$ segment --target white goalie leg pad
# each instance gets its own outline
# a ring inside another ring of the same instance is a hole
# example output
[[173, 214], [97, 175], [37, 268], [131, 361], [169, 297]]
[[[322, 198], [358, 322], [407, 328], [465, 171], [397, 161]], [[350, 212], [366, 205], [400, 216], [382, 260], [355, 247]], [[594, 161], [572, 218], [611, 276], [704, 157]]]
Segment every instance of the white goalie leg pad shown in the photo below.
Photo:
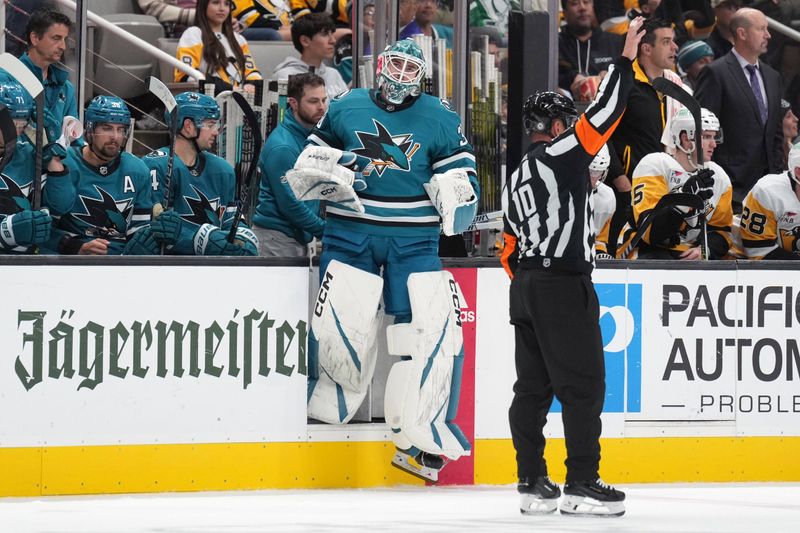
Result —
[[343, 424], [350, 420], [364, 399], [373, 376], [376, 360], [376, 339], [378, 330], [382, 322], [382, 314], [378, 311], [383, 285], [382, 278], [334, 260], [330, 262], [323, 277], [311, 320], [311, 336], [319, 378], [309, 382], [308, 403], [308, 416], [328, 423]]
[[391, 430], [394, 443], [400, 449], [417, 448], [428, 453], [441, 454], [453, 460], [470, 453], [469, 443], [453, 421], [457, 411], [463, 356], [463, 341], [460, 315], [464, 300], [458, 285], [449, 272], [412, 273], [407, 280], [413, 319], [411, 323], [390, 326], [387, 330], [388, 352], [394, 355], [411, 356], [410, 360], [399, 361], [391, 367], [386, 386], [385, 403], [385, 418]]

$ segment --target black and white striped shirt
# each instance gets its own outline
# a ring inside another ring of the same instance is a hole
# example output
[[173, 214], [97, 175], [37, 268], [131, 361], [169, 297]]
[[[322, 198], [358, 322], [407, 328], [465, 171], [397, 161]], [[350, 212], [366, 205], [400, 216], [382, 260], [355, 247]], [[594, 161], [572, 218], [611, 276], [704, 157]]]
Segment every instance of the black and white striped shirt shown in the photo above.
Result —
[[622, 56], [613, 63], [601, 85], [595, 100], [573, 127], [549, 143], [534, 143], [507, 183], [502, 197], [506, 231], [511, 231], [516, 238], [520, 268], [550, 269], [570, 272], [591, 273], [594, 262], [594, 242], [596, 231], [593, 221], [593, 204], [587, 166], [615, 129], [624, 111], [633, 80], [631, 61]]

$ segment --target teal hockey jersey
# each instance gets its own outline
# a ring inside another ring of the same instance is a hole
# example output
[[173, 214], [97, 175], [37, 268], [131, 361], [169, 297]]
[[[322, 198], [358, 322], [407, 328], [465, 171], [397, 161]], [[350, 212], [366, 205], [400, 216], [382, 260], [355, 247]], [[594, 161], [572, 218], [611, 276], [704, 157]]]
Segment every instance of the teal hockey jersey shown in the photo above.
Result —
[[[16, 147], [12, 158], [8, 163], [0, 176], [0, 221], [9, 216], [25, 210], [31, 210], [29, 196], [32, 184], [34, 171], [34, 147], [24, 135], [17, 137]], [[5, 247], [0, 239], [0, 253], [27, 253], [28, 247], [18, 246], [11, 248]]]
[[[174, 158], [171, 182], [170, 208], [180, 215], [184, 223], [181, 234], [175, 245], [168, 248], [169, 253], [184, 255], [194, 255], [194, 237], [201, 225], [210, 224], [224, 229], [230, 227], [236, 210], [236, 180], [234, 170], [227, 161], [206, 151], [199, 153], [196, 162], [191, 168], [186, 166], [176, 154]], [[168, 160], [169, 147], [164, 147], [149, 154], [142, 159], [150, 171], [151, 180], [158, 185], [153, 199], [160, 203], [164, 198], [164, 186]]]
[[426, 94], [399, 105], [388, 104], [379, 99], [375, 90], [354, 89], [334, 99], [326, 115], [308, 137], [309, 143], [353, 152], [358, 155], [358, 169], [354, 187], [366, 211], [361, 214], [336, 204], [327, 205], [327, 224], [330, 229], [339, 228], [361, 233], [400, 236], [437, 235], [440, 231], [440, 217], [423, 187], [433, 175], [454, 168], [471, 168], [470, 180], [477, 195], [479, 191], [472, 148], [463, 134], [459, 117], [446, 101]]
[[55, 222], [53, 237], [58, 239], [59, 245], [53, 246], [63, 252], [62, 240], [65, 236], [76, 239], [83, 243], [99, 238], [109, 240], [108, 255], [121, 255], [129, 238], [140, 228], [149, 223], [151, 217], [153, 185], [149, 177], [147, 167], [136, 157], [126, 152], [107, 164], [95, 167], [85, 160], [79, 147], [71, 147], [64, 162], [69, 173], [58, 177], [50, 175], [44, 188], [43, 200]]

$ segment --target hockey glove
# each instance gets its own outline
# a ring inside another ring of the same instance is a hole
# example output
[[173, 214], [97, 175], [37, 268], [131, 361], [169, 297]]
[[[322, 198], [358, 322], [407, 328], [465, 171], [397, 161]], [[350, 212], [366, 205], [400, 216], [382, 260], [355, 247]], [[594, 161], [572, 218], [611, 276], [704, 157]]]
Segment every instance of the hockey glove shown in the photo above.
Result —
[[26, 246], [39, 245], [44, 243], [49, 239], [52, 225], [52, 219], [46, 210], [41, 210], [35, 211], [27, 210], [8, 216], [0, 222], [0, 244], [9, 249], [19, 246]]
[[158, 255], [160, 252], [160, 247], [154, 238], [152, 231], [149, 227], [142, 227], [134, 233], [134, 234], [127, 243], [121, 255]]
[[252, 248], [252, 243], [249, 243], [250, 248], [234, 243], [228, 243], [227, 238], [228, 232], [210, 224], [204, 224], [199, 228], [194, 237], [194, 251], [196, 255], [217, 256], [234, 256], [257, 255], [257, 249], [254, 254]]
[[462, 233], [470, 226], [474, 219], [477, 211], [477, 196], [470, 182], [467, 169], [450, 169], [442, 174], [434, 174], [429, 182], [423, 185], [434, 206], [442, 218], [442, 228], [445, 235], [450, 236]]
[[[168, 245], [174, 245], [177, 241], [183, 228], [183, 221], [181, 216], [177, 214], [174, 210], [170, 209], [171, 210], [163, 211], [150, 223], [150, 229], [154, 238], [159, 242]], [[162, 204], [156, 204], [158, 207]]]
[[240, 226], [237, 229], [234, 243], [244, 248], [248, 253], [245, 255], [251, 255], [255, 256], [259, 255], [258, 252], [259, 240], [255, 233], [249, 228]]
[[700, 197], [703, 201], [707, 201], [713, 196], [714, 176], [714, 170], [703, 168], [691, 175], [681, 188], [681, 192], [694, 194]]

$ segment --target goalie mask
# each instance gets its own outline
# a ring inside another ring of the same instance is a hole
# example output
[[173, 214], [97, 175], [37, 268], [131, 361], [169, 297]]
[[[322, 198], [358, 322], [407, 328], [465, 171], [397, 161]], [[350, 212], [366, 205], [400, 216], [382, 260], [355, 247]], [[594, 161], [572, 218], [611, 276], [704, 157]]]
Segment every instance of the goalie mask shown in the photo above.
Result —
[[535, 133], [548, 134], [551, 130], [553, 120], [561, 119], [567, 129], [575, 124], [577, 117], [577, 110], [572, 100], [558, 93], [550, 91], [542, 91], [529, 96], [524, 105], [523, 110], [524, 125], [528, 136]]
[[589, 165], [589, 171], [591, 183], [593, 188], [597, 188], [597, 185], [605, 180], [608, 174], [610, 163], [610, 153], [605, 143]]
[[[687, 150], [682, 148], [680, 142], [680, 133], [686, 132], [688, 140], [693, 143], [695, 140], [695, 125], [694, 118], [689, 110], [685, 108], [681, 108], [673, 118], [670, 125], [670, 147], [678, 149], [688, 154], [693, 153], [695, 146], [694, 144]], [[719, 146], [723, 141], [723, 135], [719, 120], [714, 113], [702, 107], [701, 112], [701, 126], [703, 131], [711, 131], [715, 132], [715, 141]]]
[[414, 97], [421, 93], [421, 82], [426, 70], [426, 64], [421, 48], [412, 39], [404, 39], [386, 48], [378, 58], [376, 73], [378, 78], [378, 86], [381, 90], [383, 96], [389, 103], [400, 104], [409, 96]]

